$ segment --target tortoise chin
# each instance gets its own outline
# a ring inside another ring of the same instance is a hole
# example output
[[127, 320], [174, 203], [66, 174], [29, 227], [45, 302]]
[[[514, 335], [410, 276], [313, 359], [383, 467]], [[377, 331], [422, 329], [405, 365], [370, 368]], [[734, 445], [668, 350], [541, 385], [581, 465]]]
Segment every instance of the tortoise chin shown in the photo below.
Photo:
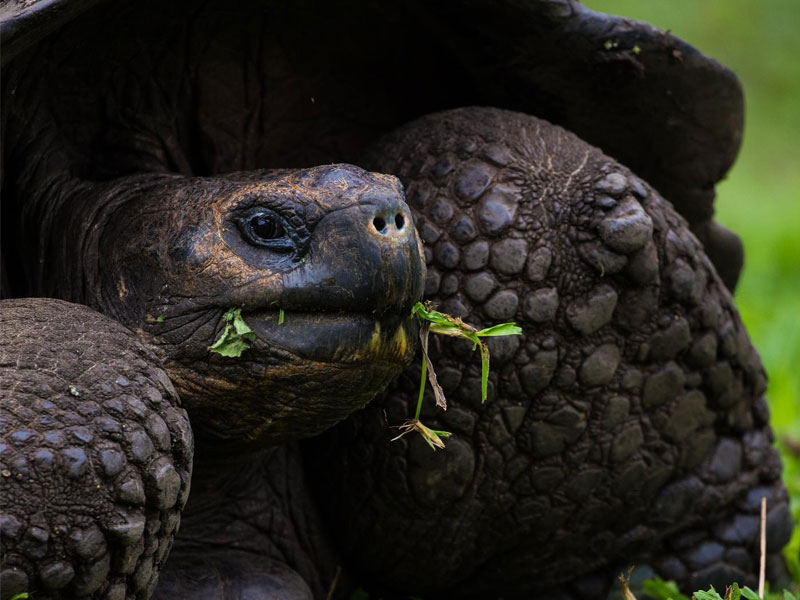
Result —
[[251, 347], [235, 358], [212, 355], [203, 361], [173, 359], [167, 362], [166, 367], [190, 414], [198, 436], [235, 446], [263, 446], [316, 435], [365, 405], [380, 392], [408, 366], [416, 350], [417, 328], [408, 311], [375, 317], [365, 314], [287, 313], [281, 324], [277, 312], [261, 312], [244, 315], [244, 319], [256, 335]]

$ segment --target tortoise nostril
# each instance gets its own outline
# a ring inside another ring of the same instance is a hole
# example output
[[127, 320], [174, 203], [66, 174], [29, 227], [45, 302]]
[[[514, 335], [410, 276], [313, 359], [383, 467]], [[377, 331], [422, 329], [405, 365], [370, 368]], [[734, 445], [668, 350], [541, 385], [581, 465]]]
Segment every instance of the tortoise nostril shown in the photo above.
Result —
[[373, 225], [376, 230], [380, 233], [385, 233], [387, 223], [382, 217], [378, 216], [373, 219]]
[[372, 227], [375, 232], [392, 239], [405, 239], [413, 229], [408, 227], [408, 220], [410, 217], [406, 207], [400, 203], [393, 203], [387, 206], [385, 202], [383, 206], [379, 205], [375, 208], [372, 214]]

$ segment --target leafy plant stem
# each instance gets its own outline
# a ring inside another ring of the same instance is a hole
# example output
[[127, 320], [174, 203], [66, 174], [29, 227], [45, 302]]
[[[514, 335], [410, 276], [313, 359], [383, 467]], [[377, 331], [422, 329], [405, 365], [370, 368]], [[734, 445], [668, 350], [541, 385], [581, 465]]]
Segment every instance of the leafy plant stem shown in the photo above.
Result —
[[423, 355], [422, 359], [420, 384], [416, 409], [414, 420], [419, 420], [420, 415], [423, 401], [424, 393], [426, 385], [427, 377], [427, 362], [424, 355]]
[[401, 432], [393, 441], [412, 431], [418, 431], [431, 449], [444, 448], [444, 443], [441, 438], [451, 436], [450, 432], [431, 429], [421, 423], [420, 418], [426, 383], [429, 379], [437, 406], [446, 411], [447, 405], [443, 390], [438, 383], [433, 365], [428, 354], [428, 338], [430, 332], [453, 337], [458, 337], [472, 342], [474, 350], [479, 348], [481, 359], [481, 401], [485, 403], [488, 393], [489, 347], [479, 338], [520, 334], [522, 330], [513, 323], [506, 323], [479, 330], [458, 318], [433, 310], [431, 304], [418, 302], [412, 309], [412, 315], [417, 317], [420, 323], [419, 335], [422, 357], [420, 384], [414, 418], [399, 426]]

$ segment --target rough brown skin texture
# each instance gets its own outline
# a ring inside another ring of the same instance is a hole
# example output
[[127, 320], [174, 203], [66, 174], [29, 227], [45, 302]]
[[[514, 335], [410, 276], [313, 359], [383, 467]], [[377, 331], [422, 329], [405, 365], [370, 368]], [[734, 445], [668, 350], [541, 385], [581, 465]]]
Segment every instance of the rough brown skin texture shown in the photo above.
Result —
[[[178, 391], [204, 435], [226, 440], [279, 443], [285, 439], [298, 439], [322, 431], [368, 401], [394, 377], [413, 346], [415, 328], [408, 317], [408, 307], [422, 292], [421, 250], [401, 188], [393, 177], [371, 174], [350, 166], [330, 166], [295, 171], [253, 172], [210, 179], [170, 177], [113, 212], [112, 220], [103, 229], [96, 255], [100, 281], [98, 307], [139, 330], [162, 358]], [[245, 319], [258, 334], [252, 349], [237, 360], [211, 355], [206, 348], [221, 334], [222, 314], [233, 306], [242, 308]], [[289, 232], [292, 250], [277, 252], [253, 246], [242, 237], [241, 220], [264, 208], [280, 216]], [[406, 222], [402, 231], [379, 233], [372, 222], [382, 214], [385, 222], [403, 214]], [[285, 322], [278, 325], [278, 308], [285, 311]], [[116, 186], [129, 191], [129, 181]], [[282, 402], [263, 402], [277, 396]]]
[[316, 476], [328, 524], [349, 566], [378, 590], [450, 597], [531, 597], [601, 598], [618, 568], [647, 561], [687, 591], [713, 583], [719, 590], [732, 581], [752, 585], [757, 574], [759, 497], [769, 497], [768, 540], [775, 579], [781, 574], [778, 550], [788, 541], [792, 526], [764, 398], [765, 374], [729, 295], [686, 223], [654, 190], [622, 166], [568, 132], [531, 116], [494, 109], [470, 108], [425, 117], [393, 133], [372, 149], [364, 164], [399, 176], [404, 183], [425, 244], [428, 267], [427, 298], [479, 327], [514, 319], [523, 326], [524, 336], [493, 339], [489, 400], [480, 405], [480, 364], [467, 343], [447, 338], [434, 341], [431, 356], [448, 399], [448, 410], [422, 414], [427, 426], [454, 432], [445, 451], [434, 453], [413, 435], [389, 444], [386, 424], [400, 424], [412, 411], [420, 371], [413, 367], [389, 393], [333, 431]]
[[189, 421], [165, 372], [158, 366], [155, 357], [127, 328], [83, 306], [50, 299], [5, 300], [0, 305], [0, 403], [3, 412], [0, 421], [0, 527], [2, 531], [2, 569], [0, 577], [3, 599], [25, 591], [35, 598], [95, 597], [146, 597], [152, 592], [171, 547], [189, 491], [194, 441]]
[[229, 457], [219, 455], [206, 457], [215, 467], [208, 477], [198, 473], [193, 477], [192, 492], [183, 519], [182, 530], [160, 579], [154, 600], [181, 598], [249, 598], [254, 593], [258, 597], [294, 600], [324, 598], [335, 581], [339, 594], [351, 588], [348, 575], [340, 571], [341, 561], [334, 551], [307, 486], [304, 466], [296, 444], [288, 444], [254, 454]]

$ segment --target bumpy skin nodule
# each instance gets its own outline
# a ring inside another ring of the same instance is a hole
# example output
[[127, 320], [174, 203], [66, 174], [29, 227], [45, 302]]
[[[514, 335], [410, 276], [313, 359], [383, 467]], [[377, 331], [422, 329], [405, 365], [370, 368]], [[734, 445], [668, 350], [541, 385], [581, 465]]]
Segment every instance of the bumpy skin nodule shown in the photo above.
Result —
[[684, 587], [751, 583], [757, 570], [757, 518], [760, 495], [769, 498], [768, 548], [776, 554], [789, 538], [791, 522], [777, 454], [771, 446], [763, 369], [727, 292], [683, 218], [651, 188], [614, 161], [565, 130], [527, 115], [473, 107], [425, 117], [389, 136], [369, 154], [368, 166], [402, 178], [425, 245], [428, 273], [426, 295], [445, 311], [482, 327], [514, 319], [524, 327], [523, 336], [491, 339], [492, 362], [487, 403], [480, 405], [480, 363], [467, 342], [435, 338], [430, 354], [449, 402], [447, 412], [423, 411], [423, 423], [454, 432], [445, 451], [434, 453], [415, 435], [390, 444], [387, 425], [398, 425], [412, 414], [420, 370], [411, 367], [392, 391], [333, 431], [325, 453], [311, 452], [322, 467], [317, 472], [328, 522], [350, 566], [378, 589], [457, 597], [522, 596], [535, 592], [571, 598], [600, 598], [612, 579], [611, 569], [644, 559]]
[[0, 403], [3, 412], [0, 421], [0, 526], [2, 533], [2, 599], [24, 591], [39, 599], [76, 598], [147, 598], [154, 588], [171, 547], [189, 491], [194, 443], [189, 421], [168, 378], [149, 349], [120, 324], [84, 306], [48, 299], [4, 300], [0, 305]]

